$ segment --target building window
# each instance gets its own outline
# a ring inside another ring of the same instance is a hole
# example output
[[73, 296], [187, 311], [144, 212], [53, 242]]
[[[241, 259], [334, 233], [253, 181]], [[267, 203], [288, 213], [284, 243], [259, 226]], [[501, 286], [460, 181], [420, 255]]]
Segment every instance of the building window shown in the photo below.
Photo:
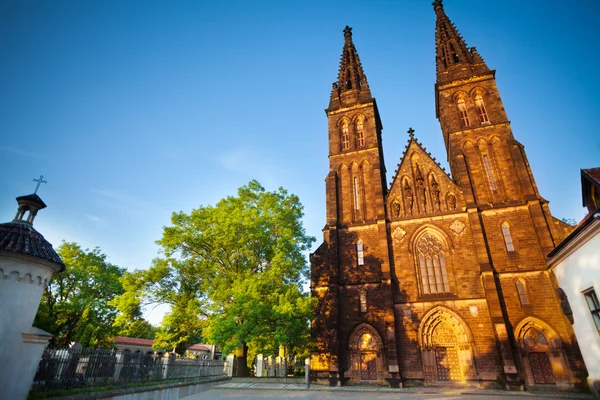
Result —
[[426, 234], [420, 238], [417, 244], [417, 248], [419, 271], [421, 276], [422, 290], [423, 294], [445, 293], [450, 292], [450, 288], [447, 273], [446, 262], [442, 244], [436, 237]]
[[346, 150], [349, 149], [349, 135], [348, 126], [345, 122], [342, 126], [342, 150]]
[[464, 98], [460, 98], [457, 103], [458, 105], [459, 113], [461, 121], [463, 127], [466, 127], [470, 125], [470, 123], [466, 107]]
[[491, 166], [487, 155], [483, 155], [484, 162], [486, 170], [486, 171], [488, 175], [492, 190], [495, 192], [496, 191], [496, 187], [492, 172]]
[[359, 119], [356, 125], [357, 139], [357, 146], [362, 148], [365, 144], [364, 131], [364, 127], [363, 120]]
[[516, 286], [520, 301], [521, 305], [528, 305], [530, 304], [528, 298], [526, 290], [526, 288], [524, 280], [520, 279], [516, 281]]
[[506, 222], [504, 222], [501, 227], [507, 251], [511, 252], [515, 251], [511, 235], [510, 230], [509, 224]]
[[600, 303], [596, 294], [595, 290], [593, 288], [588, 290], [583, 293], [591, 313], [597, 330], [600, 332]]
[[475, 103], [479, 116], [482, 125], [483, 124], [488, 124], [490, 123], [486, 109], [483, 99], [480, 93], [475, 96]]
[[359, 191], [358, 178], [356, 177], [355, 176], [353, 181], [354, 187], [354, 196], [355, 206], [355, 210], [358, 211], [360, 210], [359, 201]]
[[364, 257], [363, 242], [359, 240], [357, 243], [357, 255], [358, 265], [364, 265]]
[[367, 310], [367, 295], [366, 290], [362, 289], [360, 292], [360, 300], [361, 312], [366, 312]]

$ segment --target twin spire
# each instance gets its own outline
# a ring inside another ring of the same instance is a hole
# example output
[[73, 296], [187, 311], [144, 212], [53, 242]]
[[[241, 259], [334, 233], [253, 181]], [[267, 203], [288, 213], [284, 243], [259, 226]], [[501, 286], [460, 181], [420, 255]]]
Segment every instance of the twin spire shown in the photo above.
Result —
[[490, 71], [486, 64], [478, 53], [475, 47], [468, 48], [465, 42], [453, 23], [450, 20], [443, 9], [442, 0], [436, 0], [432, 3], [436, 14], [436, 61], [437, 79], [438, 83], [446, 82], [475, 75], [485, 73]]
[[[437, 82], [442, 83], [491, 72], [478, 53], [475, 47], [468, 48], [461, 35], [445, 13], [441, 0], [434, 0], [433, 5], [436, 16], [436, 58]], [[373, 100], [358, 54], [352, 40], [352, 27], [346, 26], [343, 32], [345, 41], [341, 58], [337, 82], [333, 83], [329, 106], [328, 110], [334, 110], [344, 106], [348, 106], [359, 103], [369, 102]]]
[[343, 32], [345, 40], [341, 58], [337, 82], [334, 82], [331, 94], [329, 109], [333, 110], [342, 106], [346, 106], [357, 103], [372, 101], [371, 93], [357, 52], [352, 40], [352, 27], [346, 26]]

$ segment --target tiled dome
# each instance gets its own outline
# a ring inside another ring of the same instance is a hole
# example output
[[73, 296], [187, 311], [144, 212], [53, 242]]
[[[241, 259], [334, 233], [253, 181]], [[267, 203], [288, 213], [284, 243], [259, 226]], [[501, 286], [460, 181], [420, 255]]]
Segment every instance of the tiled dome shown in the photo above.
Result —
[[17, 222], [0, 224], [0, 251], [4, 251], [18, 253], [40, 258], [57, 264], [61, 266], [60, 272], [66, 268], [64, 264], [50, 243], [38, 232], [29, 224]]

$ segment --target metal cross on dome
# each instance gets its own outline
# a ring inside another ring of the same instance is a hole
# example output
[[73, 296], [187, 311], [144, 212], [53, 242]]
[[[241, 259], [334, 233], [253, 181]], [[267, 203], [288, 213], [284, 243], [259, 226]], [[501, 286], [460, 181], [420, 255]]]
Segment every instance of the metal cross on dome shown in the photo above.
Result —
[[47, 181], [43, 180], [43, 174], [42, 176], [41, 174], [39, 179], [33, 179], [34, 182], [37, 182], [37, 184], [36, 188], [34, 192], [34, 194], [36, 194], [39, 188], [42, 183], [47, 183]]

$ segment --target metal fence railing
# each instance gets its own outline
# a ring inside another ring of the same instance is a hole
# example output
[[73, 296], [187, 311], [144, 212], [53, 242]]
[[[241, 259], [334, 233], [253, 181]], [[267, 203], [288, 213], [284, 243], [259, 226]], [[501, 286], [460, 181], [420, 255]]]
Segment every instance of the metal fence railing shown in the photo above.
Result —
[[37, 392], [61, 389], [70, 389], [103, 386], [117, 386], [132, 383], [182, 381], [188, 381], [197, 380], [203, 377], [224, 376], [224, 360], [210, 360], [178, 358], [171, 354], [165, 356], [148, 353], [101, 349], [48, 349], [44, 351], [30, 390]]

